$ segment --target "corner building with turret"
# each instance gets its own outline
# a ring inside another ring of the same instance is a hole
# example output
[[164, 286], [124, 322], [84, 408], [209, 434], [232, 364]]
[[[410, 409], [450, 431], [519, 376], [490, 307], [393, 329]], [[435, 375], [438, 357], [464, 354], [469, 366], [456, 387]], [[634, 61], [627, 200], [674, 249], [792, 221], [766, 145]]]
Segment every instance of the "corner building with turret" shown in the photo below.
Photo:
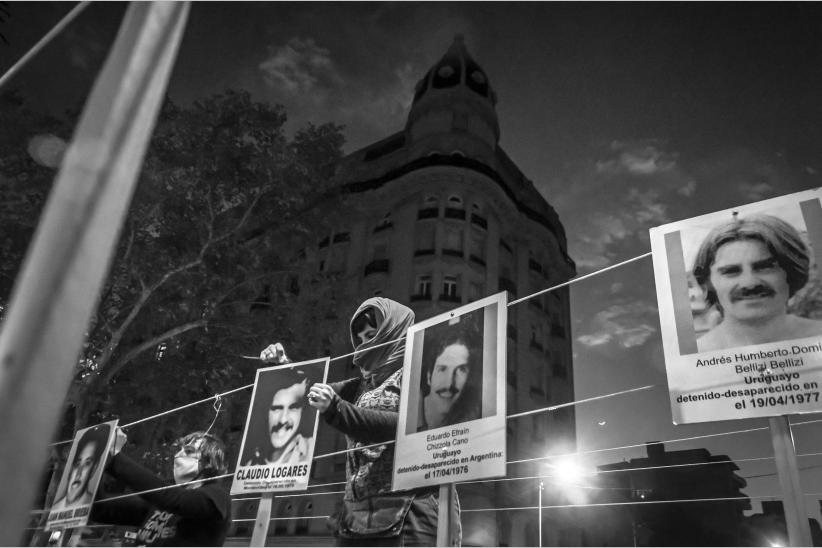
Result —
[[[357, 302], [376, 295], [391, 298], [412, 307], [419, 321], [504, 290], [511, 301], [568, 280], [575, 275], [575, 265], [568, 255], [565, 231], [555, 211], [499, 145], [500, 127], [495, 108], [496, 95], [485, 72], [468, 52], [461, 36], [457, 36], [447, 52], [418, 82], [405, 129], [345, 156], [334, 176], [355, 204], [346, 214], [344, 223], [320, 241], [315, 251], [318, 270], [339, 274], [339, 292], [355, 297]], [[558, 289], [509, 307], [507, 334], [507, 415], [573, 401], [574, 397], [568, 288]], [[539, 479], [457, 485], [462, 502], [463, 546], [538, 545], [537, 503]], [[571, 452], [576, 447], [573, 407], [507, 420], [507, 461], [539, 457], [558, 447]], [[331, 540], [323, 519], [272, 522], [270, 544], [322, 544]], [[331, 515], [338, 496], [276, 498], [271, 517]], [[570, 522], [561, 513], [543, 512], [543, 546], [558, 545], [575, 534]], [[345, 463], [342, 456], [315, 460], [311, 484], [341, 481]], [[321, 427], [314, 455], [326, 454], [346, 448], [344, 438]], [[546, 474], [543, 461], [508, 465], [508, 478]], [[332, 364], [329, 381], [352, 377], [357, 370]], [[562, 504], [548, 487], [543, 493], [542, 505]], [[479, 510], [525, 506], [534, 510], [484, 511]]]

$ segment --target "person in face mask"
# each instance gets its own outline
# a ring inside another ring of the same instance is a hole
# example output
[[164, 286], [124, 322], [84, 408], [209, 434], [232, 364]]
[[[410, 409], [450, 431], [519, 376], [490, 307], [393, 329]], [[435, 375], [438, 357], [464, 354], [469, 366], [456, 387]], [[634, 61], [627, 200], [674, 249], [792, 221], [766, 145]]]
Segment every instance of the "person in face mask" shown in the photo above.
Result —
[[[175, 487], [123, 498], [95, 503], [92, 507], [91, 520], [120, 525], [139, 526], [136, 543], [145, 546], [222, 546], [230, 523], [230, 495], [221, 481], [212, 478], [226, 473], [225, 445], [215, 436], [199, 431], [188, 434], [178, 441], [173, 461], [173, 474]], [[111, 451], [112, 456], [106, 468], [106, 472], [136, 491], [155, 489], [172, 485], [123, 454], [121, 450], [127, 439], [125, 434], [118, 427], [116, 439]]]
[[[310, 387], [308, 395], [309, 405], [319, 410], [325, 422], [345, 435], [348, 449], [346, 456], [346, 483], [341, 512], [333, 519], [337, 546], [436, 546], [439, 486], [407, 491], [391, 491], [392, 468], [394, 457], [394, 444], [364, 447], [396, 439], [406, 330], [415, 322], [412, 309], [390, 299], [375, 297], [362, 302], [350, 321], [350, 337], [356, 352], [353, 360], [360, 372], [359, 376], [332, 384], [315, 383]], [[281, 344], [277, 343], [266, 348], [260, 355], [265, 362], [284, 363], [287, 359]], [[460, 545], [461, 529], [459, 523], [459, 501], [454, 500], [454, 538], [449, 540], [451, 545]]]

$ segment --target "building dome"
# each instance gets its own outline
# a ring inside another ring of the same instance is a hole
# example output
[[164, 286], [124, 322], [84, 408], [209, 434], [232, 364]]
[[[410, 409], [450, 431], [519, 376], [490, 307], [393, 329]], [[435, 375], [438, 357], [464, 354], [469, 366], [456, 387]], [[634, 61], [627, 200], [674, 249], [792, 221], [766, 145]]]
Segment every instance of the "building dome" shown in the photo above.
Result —
[[485, 72], [468, 52], [462, 35], [456, 35], [452, 44], [443, 57], [433, 65], [415, 87], [415, 93], [406, 128], [413, 142], [435, 135], [463, 133], [480, 140], [493, 150], [499, 139], [499, 125], [495, 109], [496, 95]]

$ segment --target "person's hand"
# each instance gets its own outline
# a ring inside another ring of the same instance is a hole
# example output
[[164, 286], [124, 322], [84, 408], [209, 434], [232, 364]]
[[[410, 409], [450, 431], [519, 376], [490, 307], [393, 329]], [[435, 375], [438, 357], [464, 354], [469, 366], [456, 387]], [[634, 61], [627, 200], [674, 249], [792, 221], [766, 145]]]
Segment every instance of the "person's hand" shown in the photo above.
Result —
[[327, 410], [334, 398], [335, 394], [334, 390], [329, 385], [321, 383], [316, 383], [311, 386], [308, 396], [309, 405], [320, 411], [322, 413]]
[[120, 452], [127, 441], [127, 436], [119, 426], [116, 430], [114, 442], [111, 448], [111, 455], [114, 456]]
[[283, 345], [278, 342], [267, 346], [260, 354], [260, 359], [266, 363], [273, 363], [277, 365], [289, 363], [291, 361], [286, 354]]

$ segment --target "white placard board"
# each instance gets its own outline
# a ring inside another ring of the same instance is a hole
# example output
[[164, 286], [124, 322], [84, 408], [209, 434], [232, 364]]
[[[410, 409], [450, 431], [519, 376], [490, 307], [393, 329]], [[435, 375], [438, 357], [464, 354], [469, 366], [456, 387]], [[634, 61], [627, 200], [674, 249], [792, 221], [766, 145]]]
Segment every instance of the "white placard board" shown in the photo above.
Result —
[[507, 303], [506, 294], [502, 292], [416, 324], [408, 330], [403, 370], [403, 389], [401, 395], [392, 487], [396, 490], [504, 476], [506, 471], [505, 396]]
[[319, 413], [308, 405], [307, 394], [312, 384], [326, 381], [329, 362], [329, 357], [319, 359], [258, 369], [240, 451], [240, 455], [233, 479], [230, 494], [290, 491], [307, 490], [312, 463]]
[[815, 189], [754, 203], [652, 228], [650, 234], [662, 337], [673, 422], [679, 424], [816, 412], [821, 411], [820, 390], [822, 383], [822, 284], [814, 252], [822, 249], [822, 191]]
[[47, 531], [72, 527], [81, 527], [87, 524], [91, 510], [115, 434], [118, 421], [114, 420], [79, 430], [76, 434], [68, 455], [68, 459], [47, 518], [45, 529]]

